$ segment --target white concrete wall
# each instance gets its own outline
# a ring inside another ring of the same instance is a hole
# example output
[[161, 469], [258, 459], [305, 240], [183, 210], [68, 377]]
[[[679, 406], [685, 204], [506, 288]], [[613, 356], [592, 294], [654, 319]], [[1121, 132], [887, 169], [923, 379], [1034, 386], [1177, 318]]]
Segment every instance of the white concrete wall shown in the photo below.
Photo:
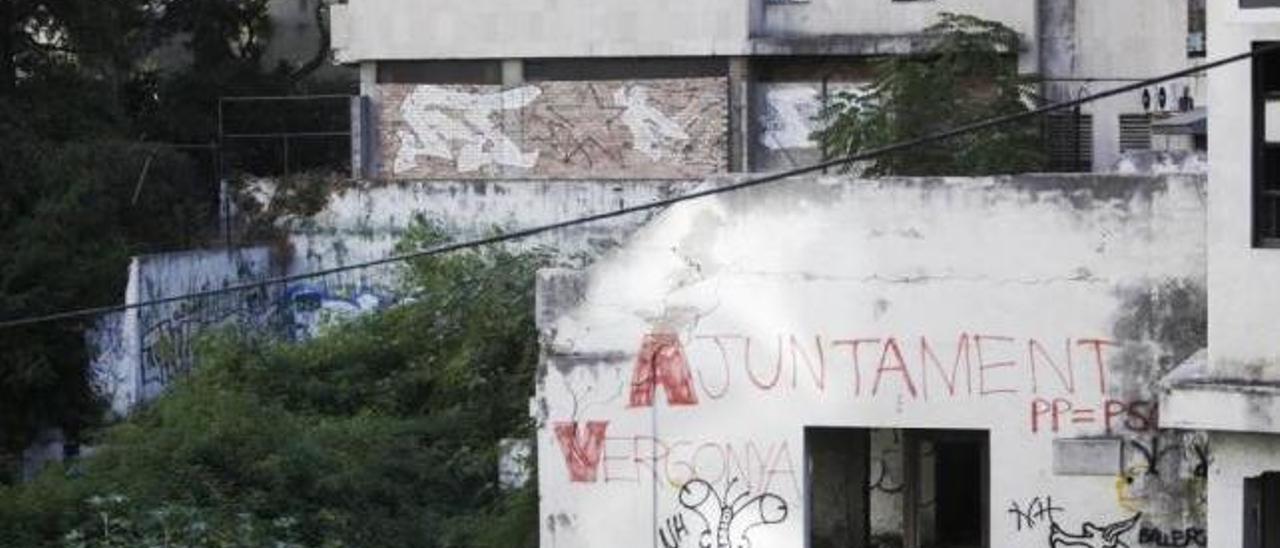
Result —
[[[1280, 328], [1276, 321], [1280, 300], [1280, 249], [1255, 249], [1251, 247], [1252, 189], [1252, 79], [1250, 62], [1242, 62], [1214, 70], [1209, 77], [1210, 106], [1209, 263], [1210, 368], [1220, 377], [1280, 380]], [[1209, 50], [1211, 59], [1247, 52], [1254, 41], [1280, 40], [1280, 9], [1239, 10], [1235, 1], [1209, 2]]]
[[[1212, 438], [1214, 456], [1211, 468], [1208, 496], [1211, 503], [1208, 518], [1209, 529], [1212, 533], [1210, 546], [1214, 548], [1236, 548], [1244, 546], [1244, 480], [1268, 472], [1280, 472], [1280, 435], [1214, 434]], [[1275, 516], [1267, 516], [1263, 519], [1274, 520]], [[1275, 522], [1268, 521], [1269, 526]]]
[[[418, 218], [433, 223], [457, 240], [477, 238], [499, 231], [541, 225], [649, 201], [693, 187], [688, 181], [515, 181], [509, 182], [445, 181], [366, 184], [334, 193], [323, 210], [309, 218], [287, 218], [279, 228], [289, 234], [288, 245], [227, 250], [199, 250], [136, 257], [131, 263], [125, 303], [176, 296], [283, 275], [296, 275], [384, 258], [394, 253]], [[152, 400], [193, 365], [192, 348], [198, 337], [215, 327], [231, 324], [293, 340], [306, 339], [347, 318], [391, 306], [403, 298], [397, 265], [353, 270], [269, 287], [265, 290], [232, 293], [128, 311], [103, 317], [87, 336], [94, 352], [89, 364], [97, 391], [109, 400], [113, 411], [123, 416], [139, 403]], [[619, 239], [648, 218], [644, 213], [544, 234], [516, 244], [525, 248], [542, 246], [555, 252], [565, 264], [577, 264], [615, 245]], [[264, 206], [272, 199], [272, 183], [261, 179], [248, 192]]]
[[[673, 207], [584, 273], [546, 272], [540, 281], [539, 314], [546, 358], [532, 407], [537, 422], [543, 546], [669, 546], [680, 521], [679, 547], [716, 545], [717, 522], [726, 517], [734, 546], [805, 547], [806, 495], [804, 427], [986, 429], [990, 436], [989, 528], [993, 547], [1050, 546], [1051, 521], [1071, 534], [1143, 516], [1118, 539], [1137, 547], [1142, 531], [1204, 530], [1203, 474], [1197, 472], [1199, 439], [1156, 430], [1152, 382], [1203, 340], [1161, 337], [1171, 323], [1203, 326], [1203, 317], [1190, 305], [1172, 311], [1150, 306], [1166, 298], [1202, 299], [1204, 278], [1204, 190], [1201, 178], [1046, 177], [889, 180], [807, 179]], [[696, 478], [722, 493], [736, 477], [733, 492], [765, 497], [729, 516], [689, 501], [702, 496]], [[1057, 441], [1112, 439], [1111, 449], [1086, 450], [1073, 475], [1055, 475]], [[1035, 512], [1049, 497], [1057, 511]], [[1062, 412], [1056, 427], [1051, 418], [1054, 404]]]
[[1034, 56], [1037, 27], [1036, 21], [1037, 1], [1027, 0], [951, 0], [943, 1], [843, 0], [812, 0], [800, 2], [770, 2], [766, 0], [760, 34], [782, 36], [816, 36], [842, 34], [882, 34], [887, 35], [920, 33], [924, 28], [936, 22], [939, 15], [944, 12], [972, 15], [1000, 21], [1020, 32], [1028, 39], [1027, 45]]
[[[122, 416], [138, 404], [155, 398], [175, 379], [186, 373], [193, 363], [193, 347], [199, 334], [215, 326], [237, 323], [250, 327], [266, 316], [267, 299], [251, 300], [244, 294], [227, 294], [128, 310], [104, 316], [87, 334], [92, 354], [89, 367], [94, 388], [108, 403], [112, 412]], [[230, 250], [199, 250], [138, 256], [131, 261], [124, 303], [130, 304], [201, 292], [260, 279], [270, 275], [271, 266], [267, 247]]]
[[[1122, 2], [1074, 0], [1074, 42], [1069, 51], [1069, 59], [1056, 65], [1071, 68], [1066, 73], [1050, 74], [1050, 78], [1065, 77], [1082, 81], [1056, 83], [1059, 88], [1069, 93], [1072, 97], [1105, 91], [1134, 81], [1162, 75], [1199, 64], [1203, 60], [1187, 58], [1188, 15], [1187, 0], [1133, 0]], [[1119, 115], [1146, 113], [1141, 100], [1142, 91], [1132, 93], [1088, 104], [1083, 111], [1093, 115], [1095, 171], [1108, 171], [1120, 158], [1119, 141]], [[1154, 112], [1161, 110], [1155, 105], [1160, 87], [1165, 88], [1169, 101], [1166, 111], [1176, 111], [1184, 89], [1189, 89], [1198, 106], [1206, 105], [1207, 86], [1204, 77], [1189, 77], [1150, 87]]]
[[334, 11], [334, 47], [340, 62], [357, 62], [361, 60], [613, 56], [682, 56], [731, 55], [745, 53], [749, 28], [749, 2], [745, 0], [657, 0], [643, 3], [626, 0], [476, 0], [465, 3], [443, 0], [352, 0]]

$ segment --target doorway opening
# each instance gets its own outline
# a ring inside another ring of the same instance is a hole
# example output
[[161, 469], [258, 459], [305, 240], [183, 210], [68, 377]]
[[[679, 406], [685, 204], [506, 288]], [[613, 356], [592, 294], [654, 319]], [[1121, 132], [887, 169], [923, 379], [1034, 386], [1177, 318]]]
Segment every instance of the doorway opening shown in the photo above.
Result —
[[809, 548], [986, 548], [989, 544], [987, 511], [989, 507], [989, 437], [987, 431], [959, 430], [837, 428], [813, 427], [805, 430]]

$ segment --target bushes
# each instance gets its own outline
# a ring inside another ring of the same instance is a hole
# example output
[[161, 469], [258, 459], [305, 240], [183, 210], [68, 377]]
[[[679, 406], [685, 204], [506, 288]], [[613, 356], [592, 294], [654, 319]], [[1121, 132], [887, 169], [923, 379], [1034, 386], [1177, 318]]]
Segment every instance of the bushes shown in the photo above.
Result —
[[285, 345], [226, 334], [203, 343], [198, 370], [151, 407], [104, 434], [98, 452], [69, 467], [53, 467], [32, 483], [0, 495], [0, 546], [56, 546], [69, 532], [79, 530], [83, 541], [104, 542], [91, 534], [102, 510], [86, 503], [93, 495], [120, 494], [126, 502], [113, 509], [138, 529], [120, 533], [136, 540], [157, 534], [158, 521], [144, 519], [155, 510], [196, 515], [221, 538], [230, 538], [248, 523], [258, 533], [273, 532], [272, 523], [290, 523], [289, 538], [275, 537], [307, 546], [491, 546], [516, 547], [536, 544], [536, 495], [530, 491], [503, 492], [496, 482], [499, 440], [532, 435], [527, 412], [537, 354], [537, 340], [532, 318], [534, 270], [543, 261], [539, 255], [491, 251], [418, 261], [407, 270], [415, 296], [410, 304], [333, 328], [308, 344]]

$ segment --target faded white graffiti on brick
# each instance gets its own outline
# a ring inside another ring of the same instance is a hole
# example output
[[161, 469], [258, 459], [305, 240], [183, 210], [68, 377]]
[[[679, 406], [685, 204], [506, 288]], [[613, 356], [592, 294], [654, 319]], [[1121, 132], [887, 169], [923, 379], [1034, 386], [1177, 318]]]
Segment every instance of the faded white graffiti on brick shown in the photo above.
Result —
[[[768, 84], [764, 92], [765, 100], [759, 120], [762, 129], [759, 139], [761, 145], [770, 150], [800, 150], [817, 148], [817, 143], [811, 135], [822, 127], [818, 118], [825, 104], [821, 83], [803, 83]], [[826, 102], [834, 99], [837, 94], [844, 92], [855, 93], [865, 89], [863, 84], [839, 83], [828, 85]]]
[[525, 178], [606, 177], [696, 178], [727, 170], [728, 107], [727, 84], [724, 78], [685, 78], [624, 81], [542, 81], [506, 91], [495, 85], [380, 85], [377, 130], [378, 163], [386, 176], [397, 179], [472, 176]]
[[470, 93], [438, 86], [424, 85], [413, 89], [401, 105], [400, 112], [406, 126], [398, 131], [399, 146], [394, 159], [393, 170], [399, 174], [417, 168], [420, 155], [452, 161], [457, 171], [467, 173], [492, 165], [531, 168], [537, 163], [538, 151], [526, 152], [496, 125], [494, 118], [500, 111], [521, 109], [534, 101], [541, 93], [538, 87], [528, 86], [503, 91]]
[[625, 108], [620, 118], [630, 131], [635, 149], [654, 160], [661, 160], [672, 155], [682, 143], [686, 142], [691, 138], [678, 123], [650, 104], [648, 87], [640, 85], [630, 85], [622, 87], [615, 92], [614, 98], [617, 105]]

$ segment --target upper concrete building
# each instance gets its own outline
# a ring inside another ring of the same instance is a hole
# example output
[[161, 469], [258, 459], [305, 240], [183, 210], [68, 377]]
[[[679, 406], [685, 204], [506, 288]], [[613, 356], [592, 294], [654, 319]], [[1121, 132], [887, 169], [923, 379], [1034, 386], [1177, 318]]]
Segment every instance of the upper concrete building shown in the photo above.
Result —
[[[1208, 345], [1206, 351], [1185, 363], [1165, 380], [1169, 390], [1162, 402], [1162, 426], [1211, 430], [1216, 458], [1209, 477], [1209, 527], [1213, 532], [1213, 545], [1252, 548], [1280, 548], [1280, 435], [1280, 370], [1280, 329], [1276, 328], [1280, 305], [1280, 52], [1274, 52], [1217, 69], [1209, 74], [1210, 114], [1208, 209]], [[1217, 59], [1280, 43], [1280, 0], [1219, 0], [1209, 5], [1210, 56]]]
[[[836, 92], [865, 86], [873, 76], [872, 60], [882, 55], [918, 53], [927, 45], [921, 32], [946, 11], [1001, 21], [1024, 36], [1018, 64], [1023, 73], [1043, 77], [1046, 100], [1070, 98], [1193, 65], [1204, 54], [1203, 0], [1138, 0], [1126, 2], [1089, 2], [1069, 0], [725, 0], [636, 2], [565, 0], [443, 2], [439, 0], [351, 0], [332, 6], [332, 42], [337, 61], [361, 66], [362, 93], [367, 99], [360, 152], [363, 174], [376, 178], [625, 176], [684, 178], [731, 171], [760, 171], [806, 164], [822, 157], [812, 139], [813, 117]], [[1162, 114], [1189, 110], [1204, 103], [1204, 84], [1194, 77], [1087, 106], [1075, 117], [1060, 117], [1046, 126], [1053, 133], [1055, 169], [1108, 170], [1125, 152], [1162, 147], [1200, 148], [1195, 114], [1172, 120], [1175, 139], [1157, 139]]]

